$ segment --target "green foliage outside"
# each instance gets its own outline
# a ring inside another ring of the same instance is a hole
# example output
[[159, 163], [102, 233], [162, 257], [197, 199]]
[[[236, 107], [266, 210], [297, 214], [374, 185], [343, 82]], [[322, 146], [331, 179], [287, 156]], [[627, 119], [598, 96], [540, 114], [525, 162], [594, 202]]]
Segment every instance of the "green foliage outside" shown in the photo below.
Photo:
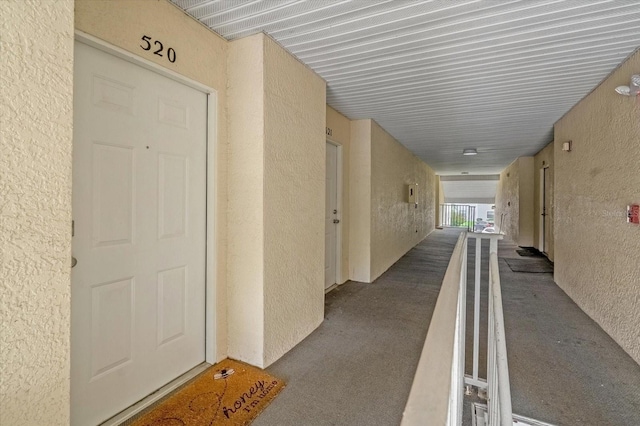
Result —
[[451, 226], [458, 227], [466, 227], [470, 225], [473, 226], [473, 222], [471, 221], [467, 221], [466, 219], [466, 215], [462, 213], [458, 212], [452, 212], [451, 217]]

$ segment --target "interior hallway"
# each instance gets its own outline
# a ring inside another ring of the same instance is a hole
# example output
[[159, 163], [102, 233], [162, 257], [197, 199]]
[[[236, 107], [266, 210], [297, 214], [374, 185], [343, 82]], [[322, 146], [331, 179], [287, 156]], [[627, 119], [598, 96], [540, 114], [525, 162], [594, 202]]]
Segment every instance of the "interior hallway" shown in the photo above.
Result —
[[[436, 230], [372, 284], [349, 282], [326, 295], [326, 319], [319, 328], [280, 360], [268, 368], [269, 372], [285, 380], [288, 385], [253, 424], [257, 426], [288, 425], [399, 425], [443, 276], [459, 231], [453, 230]], [[640, 425], [640, 367], [554, 284], [550, 273], [514, 273], [502, 258], [500, 264], [514, 413], [559, 425]], [[499, 257], [518, 257], [509, 241], [500, 243]], [[468, 297], [471, 306], [473, 292], [469, 290]], [[469, 325], [467, 331], [469, 337], [472, 329]], [[467, 355], [472, 350], [468, 342]]]

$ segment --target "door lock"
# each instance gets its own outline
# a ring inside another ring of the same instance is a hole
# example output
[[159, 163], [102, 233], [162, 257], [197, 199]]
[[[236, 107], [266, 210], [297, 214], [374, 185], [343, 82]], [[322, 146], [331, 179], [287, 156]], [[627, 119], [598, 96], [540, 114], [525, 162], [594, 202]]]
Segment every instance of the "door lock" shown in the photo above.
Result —
[[334, 219], [333, 222], [335, 224], [339, 223], [341, 221], [338, 219]]
[[334, 209], [333, 212], [333, 214], [337, 214], [337, 209]]

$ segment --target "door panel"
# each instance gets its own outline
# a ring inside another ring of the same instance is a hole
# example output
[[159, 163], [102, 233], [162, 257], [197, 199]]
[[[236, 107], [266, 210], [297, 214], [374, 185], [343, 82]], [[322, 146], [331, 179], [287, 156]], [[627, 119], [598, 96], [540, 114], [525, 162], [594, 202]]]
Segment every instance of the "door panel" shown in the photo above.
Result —
[[337, 231], [338, 225], [333, 220], [338, 220], [337, 207], [337, 175], [338, 171], [337, 166], [337, 153], [338, 149], [334, 144], [326, 143], [326, 183], [325, 226], [325, 289], [336, 283], [336, 275], [337, 255], [336, 257]]
[[79, 261], [72, 271], [72, 424], [81, 426], [97, 424], [116, 414], [185, 372], [204, 361], [205, 341], [206, 127], [207, 114], [206, 95], [160, 75], [78, 42], [75, 46], [74, 100], [73, 209], [74, 222], [73, 255]]
[[130, 361], [132, 357], [133, 313], [133, 277], [108, 283], [101, 283], [91, 288], [91, 305], [92, 311], [91, 324], [92, 343], [91, 364], [92, 380]]
[[93, 222], [92, 231], [94, 247], [110, 245], [127, 244], [132, 243], [133, 219], [133, 185], [135, 172], [134, 170], [133, 151], [131, 147], [109, 145], [93, 142], [92, 147], [93, 175], [92, 200]]

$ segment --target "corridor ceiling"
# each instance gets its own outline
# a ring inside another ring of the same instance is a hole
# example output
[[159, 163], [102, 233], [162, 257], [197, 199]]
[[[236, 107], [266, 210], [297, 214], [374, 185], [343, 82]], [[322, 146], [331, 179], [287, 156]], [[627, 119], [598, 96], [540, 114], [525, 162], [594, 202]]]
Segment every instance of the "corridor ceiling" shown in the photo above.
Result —
[[[479, 0], [171, 0], [179, 7], [228, 40], [238, 39], [258, 32], [265, 32], [327, 81], [327, 103], [351, 119], [372, 118], [441, 175], [498, 173], [519, 156], [535, 154], [553, 139], [553, 124], [640, 45], [640, 1], [634, 0]], [[464, 148], [477, 148], [478, 156], [462, 156]]]

